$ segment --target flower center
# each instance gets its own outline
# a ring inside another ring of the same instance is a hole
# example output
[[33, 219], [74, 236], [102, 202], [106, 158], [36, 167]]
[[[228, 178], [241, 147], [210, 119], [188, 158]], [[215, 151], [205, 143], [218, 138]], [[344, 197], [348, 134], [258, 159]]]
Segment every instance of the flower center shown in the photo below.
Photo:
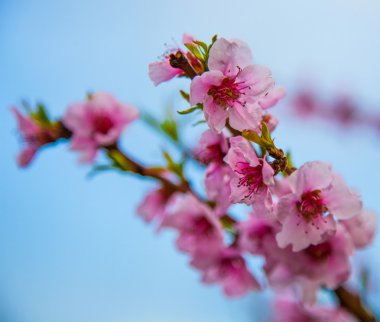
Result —
[[245, 95], [244, 89], [251, 88], [243, 82], [236, 82], [236, 80], [241, 71], [240, 68], [238, 72], [235, 77], [225, 77], [222, 81], [220, 85], [216, 85], [211, 87], [208, 92], [208, 95], [212, 96], [214, 100], [217, 104], [225, 109], [233, 107], [235, 103], [245, 106], [246, 102], [240, 99]]
[[190, 229], [192, 233], [199, 236], [211, 237], [215, 234], [215, 229], [211, 222], [204, 216], [199, 216], [195, 218], [194, 219]]
[[244, 267], [245, 263], [242, 257], [240, 256], [233, 256], [231, 257], [225, 257], [220, 260], [219, 269], [219, 274], [222, 276], [228, 276], [232, 274], [240, 272]]
[[262, 161], [261, 159], [259, 165], [252, 167], [249, 163], [245, 162], [237, 162], [235, 172], [239, 174], [240, 178], [238, 182], [238, 187], [245, 186], [248, 188], [248, 194], [244, 197], [248, 198], [259, 191], [260, 189], [264, 187], [262, 172]]
[[103, 134], [107, 134], [109, 131], [114, 125], [113, 121], [107, 116], [96, 116], [93, 123], [94, 127], [94, 132]]
[[320, 195], [321, 190], [315, 190], [313, 191], [307, 192], [302, 195], [301, 200], [296, 203], [297, 211], [303, 216], [307, 222], [309, 222], [316, 218], [325, 214], [328, 210], [323, 201]]
[[224, 156], [224, 152], [223, 152], [221, 147], [220, 144], [217, 143], [217, 144], [210, 145], [206, 147], [208, 153], [207, 154], [209, 157], [210, 161], [222, 161]]
[[316, 245], [312, 245], [308, 247], [305, 251], [308, 257], [317, 262], [322, 262], [326, 260], [331, 254], [332, 252], [332, 248], [330, 243], [326, 242]]

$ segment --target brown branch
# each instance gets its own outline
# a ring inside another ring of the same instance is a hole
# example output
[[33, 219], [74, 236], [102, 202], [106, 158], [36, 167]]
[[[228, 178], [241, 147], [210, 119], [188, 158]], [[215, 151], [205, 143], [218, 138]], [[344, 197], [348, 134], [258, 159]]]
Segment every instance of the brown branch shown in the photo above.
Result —
[[358, 294], [353, 293], [346, 288], [342, 286], [337, 288], [334, 292], [339, 301], [341, 307], [345, 309], [358, 319], [361, 322], [376, 322], [376, 319], [374, 315], [364, 304]]

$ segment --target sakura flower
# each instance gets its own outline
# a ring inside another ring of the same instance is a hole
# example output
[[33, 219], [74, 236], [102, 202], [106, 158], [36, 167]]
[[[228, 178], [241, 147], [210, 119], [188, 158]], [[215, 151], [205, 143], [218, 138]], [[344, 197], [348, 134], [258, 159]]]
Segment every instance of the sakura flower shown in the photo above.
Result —
[[206, 165], [212, 162], [222, 163], [223, 159], [226, 154], [228, 150], [228, 145], [227, 140], [222, 133], [218, 134], [207, 129], [202, 135], [199, 142], [198, 146], [195, 148], [194, 153], [196, 159]]
[[166, 216], [162, 223], [162, 227], [170, 227], [178, 230], [179, 236], [176, 243], [179, 250], [190, 253], [199, 257], [200, 258], [207, 260], [218, 252], [223, 245], [223, 230], [221, 225], [216, 216], [210, 208], [201, 202], [192, 195], [188, 194], [183, 196], [178, 197], [174, 203], [171, 210], [169, 211], [170, 215]]
[[351, 239], [349, 235], [342, 225], [338, 223], [336, 234], [318, 245], [311, 245], [299, 252], [293, 252], [289, 246], [285, 249], [275, 248], [265, 254], [265, 264], [264, 269], [269, 282], [274, 287], [284, 287], [289, 285], [296, 284], [300, 287], [304, 300], [308, 302], [314, 302], [317, 290], [321, 287], [326, 287], [334, 289], [347, 281], [351, 274], [350, 257], [353, 253], [354, 247]]
[[160, 83], [168, 81], [177, 76], [182, 74], [183, 72], [181, 69], [172, 67], [170, 64], [169, 58], [165, 56], [165, 59], [161, 61], [150, 63], [148, 69], [149, 67], [149, 71], [148, 73], [150, 78], [155, 86], [159, 85]]
[[[237, 297], [242, 296], [251, 291], [256, 291], [260, 290], [260, 285], [248, 269], [245, 260], [241, 255], [239, 251], [233, 248], [224, 248], [207, 267], [203, 269], [203, 274], [202, 281], [207, 284], [214, 284], [216, 283], [221, 285], [225, 294], [230, 297]], [[191, 264], [197, 268], [197, 263], [194, 259]]]
[[281, 226], [274, 218], [272, 213], [273, 211], [264, 206], [258, 207], [255, 206], [254, 211], [247, 220], [239, 223], [237, 227], [239, 235], [238, 245], [240, 250], [256, 255], [261, 255], [265, 256], [268, 254], [273, 255], [278, 250], [282, 252], [278, 247], [275, 236]]
[[341, 220], [340, 223], [345, 227], [347, 231], [350, 235], [356, 248], [362, 248], [366, 246], [371, 243], [374, 237], [377, 223], [377, 217], [375, 213], [371, 211], [364, 209], [360, 214], [346, 220]]
[[80, 151], [81, 154], [80, 161], [86, 163], [92, 162], [96, 156], [97, 150], [101, 147], [113, 145], [117, 142], [126, 125], [137, 119], [138, 114], [137, 110], [130, 106], [119, 102], [110, 94], [102, 92], [98, 92], [91, 95], [87, 101], [83, 102], [74, 103], [70, 105], [63, 119], [65, 126], [73, 132], [71, 147], [74, 150]]
[[[227, 118], [231, 127], [239, 131], [248, 130], [257, 130], [261, 121], [262, 109], [259, 102], [263, 99], [274, 86], [274, 82], [271, 76], [271, 72], [268, 68], [258, 65], [251, 65], [252, 54], [246, 44], [237, 40], [228, 41], [222, 37], [215, 42], [210, 51], [208, 63], [209, 71], [204, 73], [200, 76], [195, 77], [191, 83], [190, 96], [190, 102], [193, 106], [199, 103], [203, 104], [203, 108], [206, 120], [211, 129], [216, 132], [220, 133], [226, 124]], [[275, 97], [279, 98], [283, 94], [276, 90], [269, 98], [261, 103], [266, 108], [276, 101]]]
[[231, 201], [234, 203], [238, 203], [242, 202], [248, 204], [246, 205], [252, 204], [255, 198], [259, 197], [270, 198], [268, 187], [269, 186], [274, 184], [274, 171], [272, 168], [264, 158], [258, 158], [251, 144], [247, 140], [240, 136], [230, 138], [230, 148], [227, 155], [224, 160], [230, 166], [234, 173], [234, 175], [231, 180]]
[[205, 172], [205, 185], [207, 196], [209, 200], [214, 202], [215, 206], [214, 210], [217, 216], [224, 215], [231, 204], [229, 197], [231, 193], [230, 183], [232, 172], [229, 166], [216, 162], [210, 164], [207, 168]]
[[164, 187], [160, 187], [159, 189], [155, 189], [148, 193], [142, 202], [137, 209], [137, 214], [143, 218], [147, 223], [155, 219], [162, 221], [167, 215], [167, 207], [169, 202], [173, 195], [173, 192]]
[[[175, 77], [180, 75], [184, 75], [184, 71], [182, 69], [171, 66], [170, 61], [170, 55], [175, 53], [179, 51], [182, 52], [193, 69], [197, 71], [204, 68], [199, 61], [191, 52], [185, 52], [178, 46], [170, 49], [163, 55], [162, 60], [149, 64], [148, 69], [148, 73], [150, 78], [154, 84], [156, 86], [163, 82], [169, 81]], [[194, 40], [193, 36], [188, 34], [184, 34], [182, 40], [183, 44], [192, 44]]]
[[349, 313], [339, 308], [319, 305], [309, 306], [298, 302], [294, 299], [290, 297], [281, 297], [277, 298], [274, 304], [275, 318], [274, 322], [354, 322], [355, 320]]
[[334, 234], [336, 229], [336, 224], [334, 218], [339, 219], [347, 219], [361, 213], [362, 207], [361, 201], [357, 194], [348, 188], [341, 177], [333, 173], [329, 165], [319, 162], [308, 162], [286, 179], [291, 192], [281, 197], [278, 204], [278, 219], [282, 225], [281, 231], [277, 235], [277, 241], [280, 247], [284, 248], [288, 245], [292, 245], [293, 251], [299, 251], [306, 248], [310, 245], [317, 245], [325, 240]]
[[37, 151], [43, 146], [49, 143], [57, 141], [61, 136], [61, 124], [57, 122], [53, 123], [47, 122], [44, 123], [39, 121], [31, 116], [26, 116], [21, 113], [17, 108], [13, 108], [12, 110], [17, 120], [18, 124], [19, 131], [26, 145], [17, 157], [17, 161], [20, 167], [24, 167], [28, 166], [34, 157]]

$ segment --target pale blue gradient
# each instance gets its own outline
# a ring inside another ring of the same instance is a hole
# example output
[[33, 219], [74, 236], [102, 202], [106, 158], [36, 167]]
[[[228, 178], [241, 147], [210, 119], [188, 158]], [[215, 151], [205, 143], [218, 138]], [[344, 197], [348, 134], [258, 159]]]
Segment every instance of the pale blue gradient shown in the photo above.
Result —
[[[353, 92], [366, 107], [380, 101], [379, 80], [379, 56], [380, 5], [378, 1], [303, 1], [226, 1], [222, 0], [164, 1], [98, 1], [0, 0], [0, 135], [1, 139], [0, 178], [0, 322], [196, 322], [208, 321], [229, 322], [264, 321], [270, 312], [265, 296], [251, 295], [239, 300], [227, 300], [217, 287], [206, 287], [199, 283], [199, 274], [188, 267], [186, 257], [175, 250], [172, 233], [158, 235], [135, 216], [134, 209], [152, 183], [113, 173], [100, 175], [90, 180], [86, 178], [89, 168], [77, 165], [76, 156], [63, 145], [42, 152], [28, 170], [19, 170], [14, 162], [19, 148], [13, 119], [8, 108], [24, 98], [30, 101], [43, 100], [55, 117], [61, 115], [69, 102], [84, 98], [86, 91], [109, 90], [121, 99], [158, 114], [185, 81], [154, 87], [147, 77], [147, 65], [165, 50], [164, 42], [180, 41], [183, 32], [192, 33], [205, 41], [215, 34], [243, 39], [251, 45], [257, 62], [271, 67], [278, 82], [292, 89], [303, 76], [313, 74], [326, 92], [344, 88]], [[380, 152], [378, 146], [379, 138], [367, 131], [348, 132], [336, 130], [331, 126], [308, 122], [304, 124], [298, 120], [283, 119], [276, 133], [278, 145], [292, 149], [296, 164], [315, 159], [330, 161], [362, 194], [366, 205], [379, 211], [378, 192]], [[138, 123], [129, 129], [122, 143], [126, 149], [146, 162], [158, 162], [165, 143]], [[380, 262], [377, 255], [380, 246], [377, 238], [376, 246], [360, 257], [362, 262], [374, 268], [373, 275]], [[379, 290], [380, 277], [377, 273], [377, 283], [372, 288]]]

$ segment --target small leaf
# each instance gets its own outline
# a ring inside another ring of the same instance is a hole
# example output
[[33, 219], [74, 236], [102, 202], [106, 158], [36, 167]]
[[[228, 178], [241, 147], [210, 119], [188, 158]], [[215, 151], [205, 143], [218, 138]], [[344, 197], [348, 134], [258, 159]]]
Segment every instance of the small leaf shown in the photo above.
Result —
[[203, 51], [204, 54], [206, 54], [208, 50], [208, 48], [206, 44], [207, 43], [201, 42], [203, 41], [194, 40], [193, 42], [199, 46]]
[[163, 121], [160, 126], [163, 131], [173, 140], [176, 142], [178, 142], [179, 138], [177, 128], [176, 122], [172, 119], [171, 118]]
[[190, 97], [189, 93], [186, 92], [182, 90], [180, 90], [180, 93], [183, 98], [188, 102], [190, 102]]
[[206, 120], [200, 120], [192, 124], [193, 128], [194, 127], [198, 125], [206, 123]]
[[117, 170], [118, 169], [111, 165], [95, 165], [90, 171], [87, 175], [88, 178], [92, 178], [96, 175], [97, 175], [106, 171], [115, 170]]
[[261, 146], [262, 144], [262, 140], [258, 134], [256, 132], [244, 130], [242, 133], [242, 136], [248, 140], [253, 142], [256, 143]]
[[189, 43], [186, 43], [185, 45], [194, 56], [200, 60], [203, 61], [203, 56], [200, 52], [198, 48], [194, 45]]
[[203, 105], [198, 103], [198, 104], [194, 106], [189, 108], [189, 109], [181, 111], [178, 111], [176, 112], [182, 115], [190, 114], [191, 113], [199, 109], [202, 109], [203, 107]]

